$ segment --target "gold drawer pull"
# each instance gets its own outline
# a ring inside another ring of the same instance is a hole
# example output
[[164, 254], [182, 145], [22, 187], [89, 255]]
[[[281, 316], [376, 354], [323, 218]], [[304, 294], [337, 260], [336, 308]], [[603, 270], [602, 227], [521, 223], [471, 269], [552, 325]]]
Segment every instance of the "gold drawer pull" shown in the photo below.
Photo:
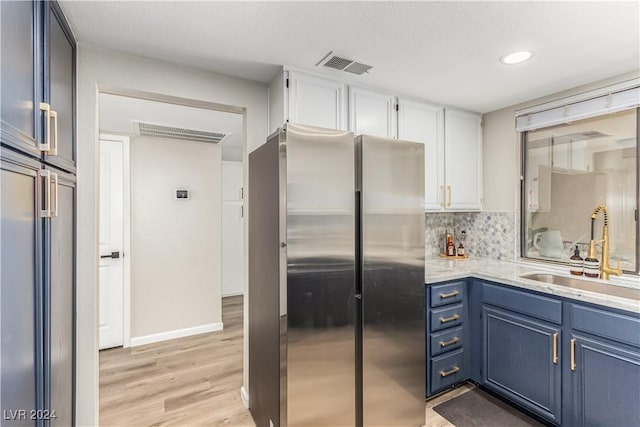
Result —
[[440, 294], [440, 298], [442, 299], [454, 297], [460, 294], [461, 293], [457, 290], [447, 294]]
[[575, 349], [576, 339], [571, 339], [570, 341], [571, 347], [570, 345], [571, 351], [571, 355], [570, 353], [571, 359], [570, 367], [572, 371], [576, 371], [575, 354]]
[[558, 356], [558, 339], [559, 333], [555, 332], [557, 333], [553, 333], [553, 360], [552, 360], [554, 364], [558, 364], [559, 359]]
[[460, 319], [460, 315], [458, 314], [454, 314], [453, 316], [446, 318], [440, 317], [440, 323], [445, 323], [453, 321]]
[[457, 343], [461, 340], [460, 339], [459, 337], [455, 337], [451, 340], [446, 342], [444, 341], [440, 341], [440, 345], [442, 349], [443, 348]]
[[442, 377], [446, 377], [456, 373], [460, 371], [460, 368], [456, 366], [457, 367], [455, 367], [449, 371], [445, 372], [446, 371], [440, 371], [440, 376]]

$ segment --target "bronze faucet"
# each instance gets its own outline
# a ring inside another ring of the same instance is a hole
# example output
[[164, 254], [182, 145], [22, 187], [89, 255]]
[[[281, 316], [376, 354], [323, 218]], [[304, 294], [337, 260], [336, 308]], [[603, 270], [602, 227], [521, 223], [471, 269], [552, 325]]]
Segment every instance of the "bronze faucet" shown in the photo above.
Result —
[[[596, 207], [591, 216], [592, 224], [592, 240], [590, 241], [589, 252], [589, 258], [597, 258], [596, 243], [602, 242], [602, 259], [600, 267], [600, 278], [604, 280], [609, 280], [610, 275], [612, 274], [620, 276], [622, 272], [620, 268], [620, 261], [618, 258], [618, 268], [614, 269], [609, 266], [609, 244], [608, 221], [608, 213], [605, 205], [600, 205]], [[593, 239], [593, 224], [599, 212], [602, 212], [604, 216], [603, 232], [601, 241], [597, 241]]]

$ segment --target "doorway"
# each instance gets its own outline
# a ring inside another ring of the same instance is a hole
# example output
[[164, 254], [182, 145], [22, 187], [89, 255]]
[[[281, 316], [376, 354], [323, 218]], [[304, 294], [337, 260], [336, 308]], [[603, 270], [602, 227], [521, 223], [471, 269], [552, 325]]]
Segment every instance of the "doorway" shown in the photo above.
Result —
[[[244, 131], [243, 114], [202, 107], [114, 94], [100, 93], [99, 98], [100, 155], [100, 268], [100, 421], [109, 424], [149, 424], [191, 419], [197, 423], [217, 417], [237, 417], [240, 421], [248, 413], [240, 400], [239, 391], [242, 385], [244, 257], [243, 156]], [[226, 387], [229, 393], [224, 399], [238, 401], [220, 413], [204, 410], [221, 398], [217, 391]]]

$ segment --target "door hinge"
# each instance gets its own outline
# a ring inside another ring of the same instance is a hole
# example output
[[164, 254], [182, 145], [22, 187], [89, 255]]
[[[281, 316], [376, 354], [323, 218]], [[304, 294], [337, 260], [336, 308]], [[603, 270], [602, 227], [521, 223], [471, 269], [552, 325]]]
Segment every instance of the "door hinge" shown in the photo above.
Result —
[[635, 209], [635, 220], [636, 222], [639, 221], [639, 213], [638, 209]]
[[245, 217], [244, 216], [244, 206], [241, 206], [241, 218]]
[[397, 113], [399, 110], [399, 104], [395, 104], [395, 109]]
[[289, 78], [286, 78], [286, 88], [289, 88]]

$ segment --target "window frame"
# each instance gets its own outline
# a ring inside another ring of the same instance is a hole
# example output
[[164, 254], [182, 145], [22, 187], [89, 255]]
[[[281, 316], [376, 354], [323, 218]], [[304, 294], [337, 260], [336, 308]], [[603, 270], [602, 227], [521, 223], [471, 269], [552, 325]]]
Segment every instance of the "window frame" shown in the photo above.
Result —
[[[527, 208], [526, 190], [527, 174], [527, 149], [526, 145], [527, 139], [527, 134], [534, 130], [526, 130], [519, 133], [521, 155], [520, 156], [520, 226], [519, 234], [520, 236], [520, 259], [523, 260], [560, 265], [569, 265], [569, 260], [553, 260], [526, 256], [527, 246], [526, 226]], [[635, 219], [636, 246], [635, 251], [635, 271], [631, 270], [623, 270], [623, 274], [640, 276], [640, 169], [640, 146], [639, 142], [640, 134], [640, 107], [634, 107], [622, 111], [636, 110], [636, 196]], [[603, 114], [594, 117], [603, 117], [609, 114]], [[555, 124], [547, 127], [554, 127], [559, 125]], [[539, 128], [543, 129], [548, 126]]]

